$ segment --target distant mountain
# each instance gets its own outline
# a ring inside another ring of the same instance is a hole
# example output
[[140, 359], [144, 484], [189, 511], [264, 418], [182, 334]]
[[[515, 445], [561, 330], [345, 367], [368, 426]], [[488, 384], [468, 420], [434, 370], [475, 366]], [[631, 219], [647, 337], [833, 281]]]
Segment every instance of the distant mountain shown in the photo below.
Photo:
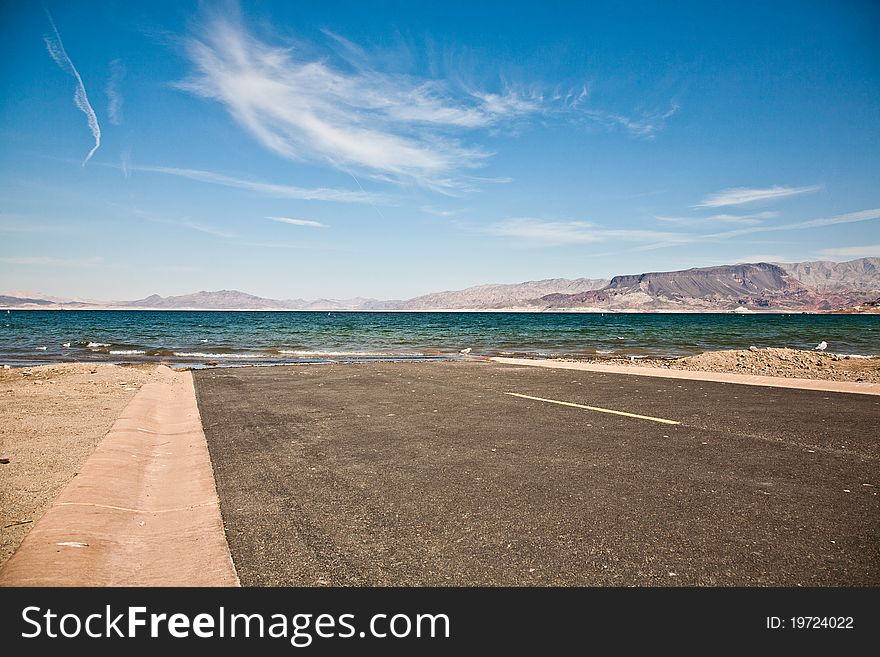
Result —
[[[28, 303], [35, 302], [43, 306], [45, 301], [51, 304], [64, 304], [65, 306], [88, 305], [110, 305], [105, 302], [92, 299], [76, 297], [62, 297], [22, 290], [7, 290], [0, 291], [0, 298], [9, 297], [21, 299], [27, 299]], [[5, 301], [4, 303], [0, 305], [6, 305]]]
[[28, 305], [45, 306], [51, 306], [55, 305], [55, 302], [48, 300], [39, 298], [19, 297], [7, 295], [0, 295], [0, 306], [5, 307], [24, 306]]
[[345, 300], [332, 300], [328, 299], [310, 300], [299, 299], [279, 300], [261, 297], [235, 290], [221, 290], [217, 291], [205, 291], [184, 295], [164, 297], [155, 294], [143, 299], [117, 304], [125, 307], [167, 309], [235, 310], [350, 310], [383, 309], [391, 308], [400, 302], [385, 302], [361, 297]]
[[817, 291], [805, 285], [781, 266], [768, 263], [752, 263], [665, 272], [657, 272], [614, 277], [606, 288], [573, 295], [551, 294], [532, 302], [545, 308], [564, 309], [592, 308], [614, 310], [705, 310], [732, 310], [738, 308], [761, 310], [831, 310], [844, 307], [865, 296], [865, 292], [841, 288], [832, 293]]
[[580, 278], [578, 279], [549, 279], [512, 284], [491, 284], [475, 286], [461, 290], [440, 292], [425, 295], [402, 302], [401, 309], [410, 310], [453, 309], [489, 309], [527, 307], [532, 300], [551, 294], [570, 295], [601, 288], [608, 284], [608, 279], [596, 279]]
[[338, 300], [328, 299], [321, 299], [309, 301], [301, 299], [289, 300], [282, 301], [285, 308], [299, 310], [379, 310], [389, 310], [398, 308], [402, 301], [383, 301], [370, 298], [356, 297], [351, 299]]
[[42, 295], [22, 296], [7, 293], [0, 296], [0, 306], [10, 308], [120, 308], [229, 310], [413, 310], [521, 310], [674, 311], [706, 312], [736, 310], [822, 311], [841, 310], [860, 312], [866, 308], [876, 308], [880, 290], [880, 258], [864, 258], [840, 263], [822, 261], [784, 264], [752, 263], [617, 276], [611, 279], [549, 279], [510, 284], [490, 284], [429, 294], [406, 300], [386, 301], [360, 297], [341, 300], [269, 299], [234, 290], [204, 291], [184, 295], [164, 297], [156, 295], [130, 302], [104, 303], [66, 300], [62, 303]]
[[177, 309], [209, 309], [213, 310], [232, 309], [284, 309], [282, 302], [257, 296], [234, 290], [220, 290], [211, 292], [205, 291], [184, 295], [164, 297], [155, 294], [140, 300], [127, 302], [121, 305], [137, 308]]
[[841, 263], [825, 261], [806, 262], [785, 264], [780, 262], [780, 267], [802, 283], [821, 292], [830, 291], [836, 291], [859, 290], [867, 293], [880, 291], [880, 258], [861, 258], [859, 259]]

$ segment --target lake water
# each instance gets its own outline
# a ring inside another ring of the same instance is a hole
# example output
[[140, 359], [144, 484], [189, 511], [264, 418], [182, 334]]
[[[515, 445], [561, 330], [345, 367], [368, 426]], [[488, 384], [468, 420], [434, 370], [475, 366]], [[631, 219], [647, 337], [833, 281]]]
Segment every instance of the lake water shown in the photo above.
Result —
[[461, 349], [472, 348], [471, 355], [498, 356], [560, 357], [680, 356], [718, 349], [745, 349], [751, 345], [811, 349], [824, 339], [831, 353], [880, 355], [880, 315], [730, 314], [445, 313], [325, 312], [54, 311], [14, 311], [0, 315], [0, 363], [18, 366], [70, 361], [137, 362], [151, 361], [193, 365], [264, 364], [406, 358], [444, 358], [457, 356]]

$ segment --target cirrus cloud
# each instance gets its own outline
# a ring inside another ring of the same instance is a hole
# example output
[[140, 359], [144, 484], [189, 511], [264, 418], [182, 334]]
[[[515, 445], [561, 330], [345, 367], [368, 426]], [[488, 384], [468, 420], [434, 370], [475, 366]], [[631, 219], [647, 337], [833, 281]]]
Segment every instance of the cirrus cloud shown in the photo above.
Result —
[[551, 220], [525, 217], [507, 219], [488, 226], [483, 232], [498, 236], [513, 238], [522, 243], [533, 246], [556, 246], [591, 243], [610, 240], [624, 242], [637, 242], [667, 245], [685, 243], [693, 240], [692, 236], [674, 232], [634, 229], [617, 229], [604, 227], [585, 221]]
[[384, 180], [411, 181], [442, 190], [459, 189], [466, 186], [458, 172], [482, 166], [490, 153], [479, 147], [466, 145], [450, 131], [490, 126], [502, 115], [522, 114], [535, 108], [526, 98], [517, 103], [490, 95], [465, 102], [454, 100], [441, 82], [364, 68], [351, 72], [335, 68], [323, 59], [308, 59], [295, 48], [272, 45], [255, 37], [237, 22], [218, 17], [210, 21], [200, 35], [187, 40], [187, 52], [194, 73], [177, 87], [220, 103], [241, 126], [268, 149], [287, 159], [319, 161], [342, 170], [353, 169]]
[[317, 221], [294, 218], [273, 216], [269, 216], [265, 218], [275, 222], [291, 225], [318, 228], [327, 228], [327, 225]]
[[88, 125], [94, 140], [94, 145], [88, 153], [82, 163], [84, 167], [101, 145], [101, 129], [94, 111], [91, 105], [81, 76], [65, 49], [59, 32], [50, 13], [46, 10], [47, 16], [51, 25], [54, 35], [45, 35], [44, 40], [49, 54], [60, 68], [75, 78], [76, 82], [76, 88], [74, 94], [74, 102], [77, 108], [86, 115]]
[[353, 203], [387, 202], [388, 198], [381, 194], [337, 188], [307, 188], [234, 177], [221, 173], [195, 169], [161, 166], [136, 166], [129, 163], [124, 166], [124, 171], [131, 171], [169, 175], [201, 182], [245, 190], [266, 196], [291, 199]]
[[817, 185], [799, 187], [775, 186], [767, 188], [732, 188], [723, 190], [709, 195], [694, 207], [721, 207], [746, 204], [761, 201], [773, 200], [818, 191], [821, 187]]
[[[651, 138], [679, 108], [674, 101], [667, 110], [633, 118], [586, 107], [587, 89], [584, 84], [546, 94], [541, 85], [502, 84], [492, 92], [466, 83], [379, 70], [364, 49], [329, 31], [323, 32], [341, 52], [342, 63], [336, 66], [332, 57], [311, 56], [302, 44], [272, 43], [251, 33], [238, 18], [215, 15], [204, 21], [202, 30], [185, 40], [185, 51], [191, 66], [190, 75], [175, 87], [220, 104], [238, 124], [267, 149], [286, 159], [323, 163], [346, 173], [366, 175], [380, 182], [413, 183], [448, 194], [471, 191], [486, 180], [473, 176], [473, 171], [486, 165], [493, 152], [464, 138], [469, 131], [498, 129], [524, 119], [555, 114], [590, 120], [611, 129], [621, 126], [634, 136]], [[488, 182], [508, 182], [503, 177]]]
[[829, 248], [820, 250], [819, 254], [824, 257], [837, 258], [861, 258], [876, 257], [880, 258], [880, 244], [872, 245], [861, 245], [845, 247]]

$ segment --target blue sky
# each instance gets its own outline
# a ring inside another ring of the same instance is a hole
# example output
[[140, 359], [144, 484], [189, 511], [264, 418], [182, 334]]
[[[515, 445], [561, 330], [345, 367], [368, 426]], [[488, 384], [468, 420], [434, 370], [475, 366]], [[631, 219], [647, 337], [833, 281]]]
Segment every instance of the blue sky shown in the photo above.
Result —
[[364, 2], [134, 3], [68, 2], [4, 4], [0, 38], [3, 88], [0, 103], [0, 290], [115, 300], [229, 287], [276, 298], [354, 297], [400, 298], [483, 283], [558, 277], [594, 277], [750, 261], [843, 260], [880, 254], [880, 11], [872, 2], [676, 3], [586, 3]]

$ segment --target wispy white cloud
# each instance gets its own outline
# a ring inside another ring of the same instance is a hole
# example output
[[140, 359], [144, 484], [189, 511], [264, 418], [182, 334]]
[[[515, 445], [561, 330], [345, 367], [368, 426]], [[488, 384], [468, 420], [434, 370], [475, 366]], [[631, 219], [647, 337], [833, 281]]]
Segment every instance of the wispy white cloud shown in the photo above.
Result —
[[177, 218], [171, 218], [146, 211], [140, 208], [132, 206], [125, 206], [115, 203], [108, 203], [112, 206], [146, 220], [155, 223], [184, 228], [207, 234], [222, 239], [231, 239], [237, 237], [236, 234], [223, 228], [197, 221], [192, 220], [187, 217]]
[[49, 54], [60, 68], [73, 76], [76, 80], [77, 84], [74, 96], [74, 103], [87, 117], [88, 126], [94, 138], [94, 145], [82, 162], [82, 167], [88, 162], [100, 146], [101, 142], [101, 130], [95, 113], [89, 101], [83, 81], [78, 71], [66, 51], [59, 33], [48, 9], [46, 12], [53, 31], [54, 35], [44, 35], [44, 39]]
[[673, 103], [667, 111], [635, 118], [584, 108], [587, 92], [585, 85], [547, 94], [537, 85], [504, 83], [495, 90], [477, 89], [458, 77], [454, 80], [432, 79], [380, 69], [364, 49], [338, 35], [325, 31], [345, 65], [335, 66], [333, 57], [309, 56], [310, 48], [299, 44], [274, 44], [253, 34], [237, 19], [215, 16], [204, 21], [202, 31], [186, 40], [186, 51], [193, 70], [177, 87], [221, 104], [237, 122], [264, 147], [287, 159], [320, 162], [345, 172], [351, 171], [385, 182], [418, 184], [447, 194], [469, 191], [485, 180], [474, 178], [471, 172], [485, 165], [493, 153], [463, 138], [465, 133], [476, 130], [496, 130], [527, 119], [565, 112], [568, 119], [585, 118], [609, 127], [622, 126], [632, 134], [651, 137], [679, 107]]
[[596, 226], [588, 222], [578, 221], [550, 221], [528, 218], [513, 218], [499, 222], [488, 227], [485, 231], [496, 236], [511, 237], [531, 243], [546, 245], [555, 245], [596, 242], [602, 239], [598, 236]]
[[794, 231], [875, 220], [880, 218], [880, 208], [877, 208], [828, 217], [782, 224], [752, 226], [714, 233], [682, 235], [680, 241], [670, 242], [658, 242], [654, 244], [640, 247], [635, 250], [652, 250], [680, 244], [690, 244], [719, 242], [747, 235], [769, 232], [781, 232]]
[[722, 207], [745, 204], [759, 201], [774, 200], [817, 191], [822, 187], [818, 185], [799, 187], [775, 186], [765, 188], [731, 188], [717, 192], [706, 197], [694, 207]]
[[219, 173], [201, 170], [159, 166], [137, 166], [129, 164], [127, 170], [170, 175], [207, 183], [242, 189], [272, 197], [306, 200], [331, 201], [351, 203], [388, 203], [388, 197], [382, 194], [334, 188], [305, 188], [238, 178]]
[[108, 115], [111, 123], [118, 126], [122, 123], [123, 119], [122, 111], [123, 103], [123, 98], [119, 88], [122, 81], [126, 74], [126, 68], [119, 59], [114, 59], [110, 66], [111, 70], [109, 79], [105, 90], [108, 100]]
[[[489, 225], [479, 231], [487, 234], [512, 238], [522, 245], [543, 246], [557, 246], [571, 244], [585, 244], [599, 242], [638, 243], [628, 251], [647, 251], [677, 246], [726, 241], [733, 238], [757, 233], [801, 230], [868, 221], [880, 219], [880, 208], [833, 216], [783, 224], [750, 226], [732, 230], [707, 234], [630, 229], [613, 229], [582, 221], [562, 221], [531, 218], [512, 218]], [[855, 257], [868, 257], [859, 255], [858, 247], [851, 247], [851, 251], [842, 251], [837, 255]], [[873, 253], [874, 247], [862, 247], [865, 253]]]
[[846, 247], [821, 249], [819, 253], [822, 257], [837, 258], [853, 258], [880, 257], [880, 243], [873, 245], [861, 245]]
[[483, 231], [493, 235], [513, 238], [525, 244], [537, 246], [555, 246], [571, 244], [581, 244], [612, 240], [626, 242], [645, 242], [669, 244], [688, 242], [692, 236], [671, 232], [634, 229], [612, 229], [581, 221], [560, 221], [531, 218], [512, 218], [491, 225]]
[[673, 100], [667, 110], [660, 112], [648, 112], [635, 117], [596, 109], [584, 109], [583, 113], [586, 117], [608, 129], [622, 128], [635, 136], [650, 139], [656, 136], [656, 134], [664, 128], [667, 120], [679, 111], [680, 105]]
[[237, 236], [235, 233], [215, 226], [184, 218], [179, 220], [169, 219], [154, 219], [159, 223], [163, 223], [169, 225], [177, 226], [200, 232], [224, 239], [231, 239]]
[[277, 222], [291, 225], [321, 228], [327, 228], [327, 225], [316, 221], [285, 217], [268, 216], [267, 219]]
[[769, 219], [779, 216], [778, 212], [767, 211], [748, 215], [717, 214], [704, 217], [659, 216], [655, 216], [656, 219], [662, 222], [686, 226], [692, 226], [708, 224], [727, 223], [746, 225], [758, 225]]
[[213, 18], [199, 37], [188, 40], [188, 53], [195, 71], [179, 88], [222, 103], [235, 120], [267, 148], [284, 157], [299, 160], [319, 160], [338, 168], [350, 167], [366, 173], [402, 180], [412, 180], [432, 187], [445, 188], [456, 186], [453, 176], [458, 170], [479, 167], [489, 154], [478, 147], [469, 147], [447, 134], [449, 129], [483, 127], [493, 121], [493, 114], [480, 104], [464, 105], [453, 103], [439, 83], [365, 69], [351, 74], [334, 68], [325, 60], [308, 60], [294, 48], [273, 46], [248, 33], [243, 26], [224, 18]]
[[880, 208], [876, 208], [828, 217], [790, 223], [750, 227], [715, 233], [703, 236], [707, 239], [726, 239], [754, 233], [797, 230], [816, 228], [835, 225], [854, 223], [873, 220], [880, 218]]
[[131, 149], [129, 148], [122, 152], [120, 159], [120, 167], [124, 177], [129, 179], [131, 174], [130, 168], [131, 162]]

